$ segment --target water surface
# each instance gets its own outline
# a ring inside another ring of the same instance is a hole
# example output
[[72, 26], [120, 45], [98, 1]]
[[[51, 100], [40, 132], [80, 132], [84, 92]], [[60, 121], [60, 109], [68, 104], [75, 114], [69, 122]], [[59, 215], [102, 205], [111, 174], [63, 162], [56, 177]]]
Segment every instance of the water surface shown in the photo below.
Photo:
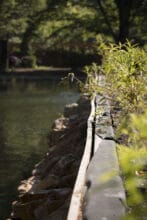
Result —
[[4, 220], [9, 216], [11, 208], [11, 202], [17, 198], [17, 188], [21, 180], [25, 179], [29, 177], [34, 166], [43, 156], [47, 150], [48, 144], [47, 136], [53, 122], [59, 115], [59, 113], [63, 114], [64, 105], [76, 101], [79, 95], [77, 91], [62, 88], [64, 87], [58, 87], [56, 82], [50, 82], [34, 83], [36, 82], [18, 83], [14, 80], [8, 85], [5, 82], [0, 92], [0, 220]]

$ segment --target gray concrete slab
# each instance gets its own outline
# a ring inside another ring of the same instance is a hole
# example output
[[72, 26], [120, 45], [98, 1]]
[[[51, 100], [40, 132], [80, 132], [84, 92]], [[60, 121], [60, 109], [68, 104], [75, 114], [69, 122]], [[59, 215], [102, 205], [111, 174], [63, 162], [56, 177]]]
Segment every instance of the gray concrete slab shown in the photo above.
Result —
[[99, 143], [98, 141], [99, 148], [98, 146], [96, 151], [89, 165], [87, 172], [86, 180], [88, 188], [84, 200], [84, 220], [117, 220], [121, 219], [121, 217], [125, 215], [126, 210], [125, 209], [125, 192], [123, 186], [122, 181], [119, 175], [119, 167], [117, 158], [115, 142], [111, 140], [104, 140]]

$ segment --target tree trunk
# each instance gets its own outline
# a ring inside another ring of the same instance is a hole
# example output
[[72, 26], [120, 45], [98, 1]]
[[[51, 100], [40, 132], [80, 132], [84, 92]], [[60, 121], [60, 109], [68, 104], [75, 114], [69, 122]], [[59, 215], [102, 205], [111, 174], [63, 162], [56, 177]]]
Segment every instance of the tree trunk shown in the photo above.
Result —
[[104, 8], [102, 2], [101, 4], [101, 0], [97, 0], [98, 5], [101, 12], [103, 16], [108, 28], [110, 33], [115, 41], [117, 41], [117, 36], [115, 34], [111, 25], [111, 22], [110, 22], [107, 14]]
[[118, 10], [119, 14], [119, 29], [118, 42], [125, 43], [129, 36], [129, 32], [130, 20], [130, 14], [132, 7], [132, 0], [115, 0]]
[[28, 26], [23, 36], [22, 41], [20, 46], [21, 52], [21, 53], [23, 56], [28, 55], [30, 51], [28, 50], [32, 49], [30, 47], [30, 41], [34, 34], [41, 22], [45, 21], [49, 18], [48, 11], [46, 8], [45, 10], [43, 10], [39, 12], [38, 12], [32, 16], [28, 22]]
[[22, 57], [23, 56], [25, 56], [29, 54], [30, 50], [30, 41], [34, 32], [35, 28], [36, 27], [32, 24], [31, 26], [30, 24], [23, 36], [22, 41], [20, 47]]
[[0, 70], [4, 70], [8, 68], [8, 41], [6, 40], [0, 40]]

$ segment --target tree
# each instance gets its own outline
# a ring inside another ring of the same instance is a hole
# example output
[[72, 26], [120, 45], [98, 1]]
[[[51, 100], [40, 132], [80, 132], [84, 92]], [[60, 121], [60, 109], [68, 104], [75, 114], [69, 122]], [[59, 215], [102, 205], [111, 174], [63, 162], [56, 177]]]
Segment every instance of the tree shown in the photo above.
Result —
[[0, 40], [0, 70], [4, 70], [7, 69], [8, 65], [8, 61], [7, 56], [8, 50], [7, 41], [5, 40]]
[[133, 0], [115, 0], [115, 3], [117, 7], [119, 16], [119, 28], [118, 41], [122, 43], [124, 43], [129, 37], [130, 20], [131, 12], [132, 8]]
[[8, 46], [9, 40], [10, 42], [13, 38], [17, 38], [17, 42], [18, 40], [19, 42], [21, 37], [25, 31], [26, 26], [26, 22], [28, 14], [28, 12], [30, 9], [28, 11], [27, 5], [29, 1], [27, 0], [24, 4], [22, 0], [1, 0], [0, 3], [0, 65], [2, 69], [6, 69], [7, 68], [9, 53]]
[[[41, 24], [46, 21], [51, 20], [57, 16], [60, 11], [62, 7], [66, 5], [66, 0], [55, 0], [57, 1], [51, 0], [43, 0], [44, 1], [43, 7], [37, 8], [37, 10], [34, 10], [29, 16], [28, 14], [27, 23], [27, 27], [24, 34], [23, 35], [22, 39], [21, 46], [20, 46], [22, 54], [26, 54], [29, 52], [30, 48], [30, 41], [35, 34], [36, 31]], [[38, 2], [42, 1], [42, 0], [38, 1]]]
[[85, 44], [100, 35], [108, 41], [123, 42], [133, 39], [137, 42], [145, 43], [147, 39], [145, 35], [147, 23], [146, 15], [147, 5], [147, 0], [90, 0], [92, 1], [84, 0], [79, 1], [77, 0], [23, 0], [0, 0], [0, 39], [3, 41], [15, 42], [20, 44], [20, 50], [22, 55], [27, 55], [36, 50], [36, 45], [42, 45], [38, 49], [50, 47], [59, 48], [60, 46], [68, 48], [67, 44], [72, 45], [74, 41], [75, 48], [71, 46], [71, 50], [80, 48], [83, 52], [87, 52], [86, 48], [81, 49], [80, 45]]
[[[101, 31], [107, 35], [112, 36], [115, 42], [120, 42], [124, 43], [127, 39], [131, 39], [133, 38], [142, 40], [144, 37], [146, 30], [145, 30], [147, 19], [147, 13], [146, 15], [147, 7], [147, 1], [145, 0], [94, 0], [90, 1], [86, 0], [81, 0], [79, 4], [82, 5], [92, 8], [97, 12], [97, 18], [100, 22], [101, 19], [101, 25], [98, 21], [98, 24], [101, 26], [105, 24], [107, 27], [107, 31], [105, 26], [103, 30]], [[71, 1], [76, 5], [78, 1], [74, 0]], [[99, 31], [99, 27], [97, 27], [97, 32]]]
[[[96, 35], [101, 34], [110, 40], [110, 36], [116, 43], [120, 42], [124, 43], [128, 39], [133, 39], [141, 41], [143, 38], [143, 25], [141, 25], [145, 20], [145, 9], [147, 6], [146, 0], [91, 0], [93, 1], [83, 0], [79, 1], [75, 0], [56, 0], [58, 1], [50, 0], [38, 0], [36, 4], [33, 0], [30, 6], [31, 10], [27, 15], [26, 24], [26, 28], [22, 36], [21, 43], [21, 50], [22, 54], [26, 54], [33, 49], [31, 47], [36, 41], [39, 45], [39, 42], [43, 42], [45, 45], [48, 41], [51, 47], [56, 47], [61, 46], [68, 45], [68, 43], [72, 45], [71, 41], [78, 46], [82, 42], [88, 41], [90, 39], [94, 39]], [[43, 28], [47, 31], [45, 37], [42, 32]], [[40, 2], [44, 2], [41, 6]]]
[[[145, 14], [146, 16], [145, 9], [147, 9], [147, 1], [145, 0], [113, 0], [115, 1], [108, 0], [110, 1], [104, 0], [97, 0], [97, 3], [107, 25], [110, 33], [113, 37], [116, 42], [120, 42], [123, 43], [128, 39], [131, 37], [130, 34], [131, 25], [133, 25], [133, 20], [137, 18], [136, 17], [140, 20], [145, 20]], [[114, 15], [112, 11], [112, 13], [110, 16], [107, 11], [111, 9], [107, 7], [107, 4], [110, 3], [112, 8], [114, 3], [116, 6], [117, 11], [116, 24], [117, 26], [117, 21], [119, 21], [118, 29], [118, 33], [115, 33], [114, 28], [111, 23], [111, 17]], [[137, 26], [135, 27], [141, 29], [141, 27], [137, 27]]]

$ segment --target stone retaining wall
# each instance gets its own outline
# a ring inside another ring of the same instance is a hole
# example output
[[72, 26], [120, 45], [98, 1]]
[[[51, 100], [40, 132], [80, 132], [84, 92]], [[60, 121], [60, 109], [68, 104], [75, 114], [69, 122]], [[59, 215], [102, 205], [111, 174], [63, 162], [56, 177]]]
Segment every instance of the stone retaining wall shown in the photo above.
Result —
[[[119, 166], [117, 157], [116, 148], [116, 144], [114, 140], [114, 134], [112, 124], [110, 109], [110, 105], [107, 99], [102, 96], [96, 95], [93, 101], [95, 104], [94, 110], [93, 117], [90, 117], [87, 130], [90, 129], [90, 133], [87, 132], [87, 138], [86, 143], [91, 144], [90, 146], [85, 145], [85, 150], [80, 167], [83, 172], [79, 171], [75, 185], [69, 210], [68, 215], [68, 220], [120, 220], [125, 216], [126, 210], [125, 203], [126, 205], [126, 198], [122, 180], [119, 174], [120, 174]], [[89, 158], [88, 165], [83, 162]], [[93, 139], [94, 136], [94, 143], [88, 141]], [[90, 155], [92, 156], [90, 161]]]

